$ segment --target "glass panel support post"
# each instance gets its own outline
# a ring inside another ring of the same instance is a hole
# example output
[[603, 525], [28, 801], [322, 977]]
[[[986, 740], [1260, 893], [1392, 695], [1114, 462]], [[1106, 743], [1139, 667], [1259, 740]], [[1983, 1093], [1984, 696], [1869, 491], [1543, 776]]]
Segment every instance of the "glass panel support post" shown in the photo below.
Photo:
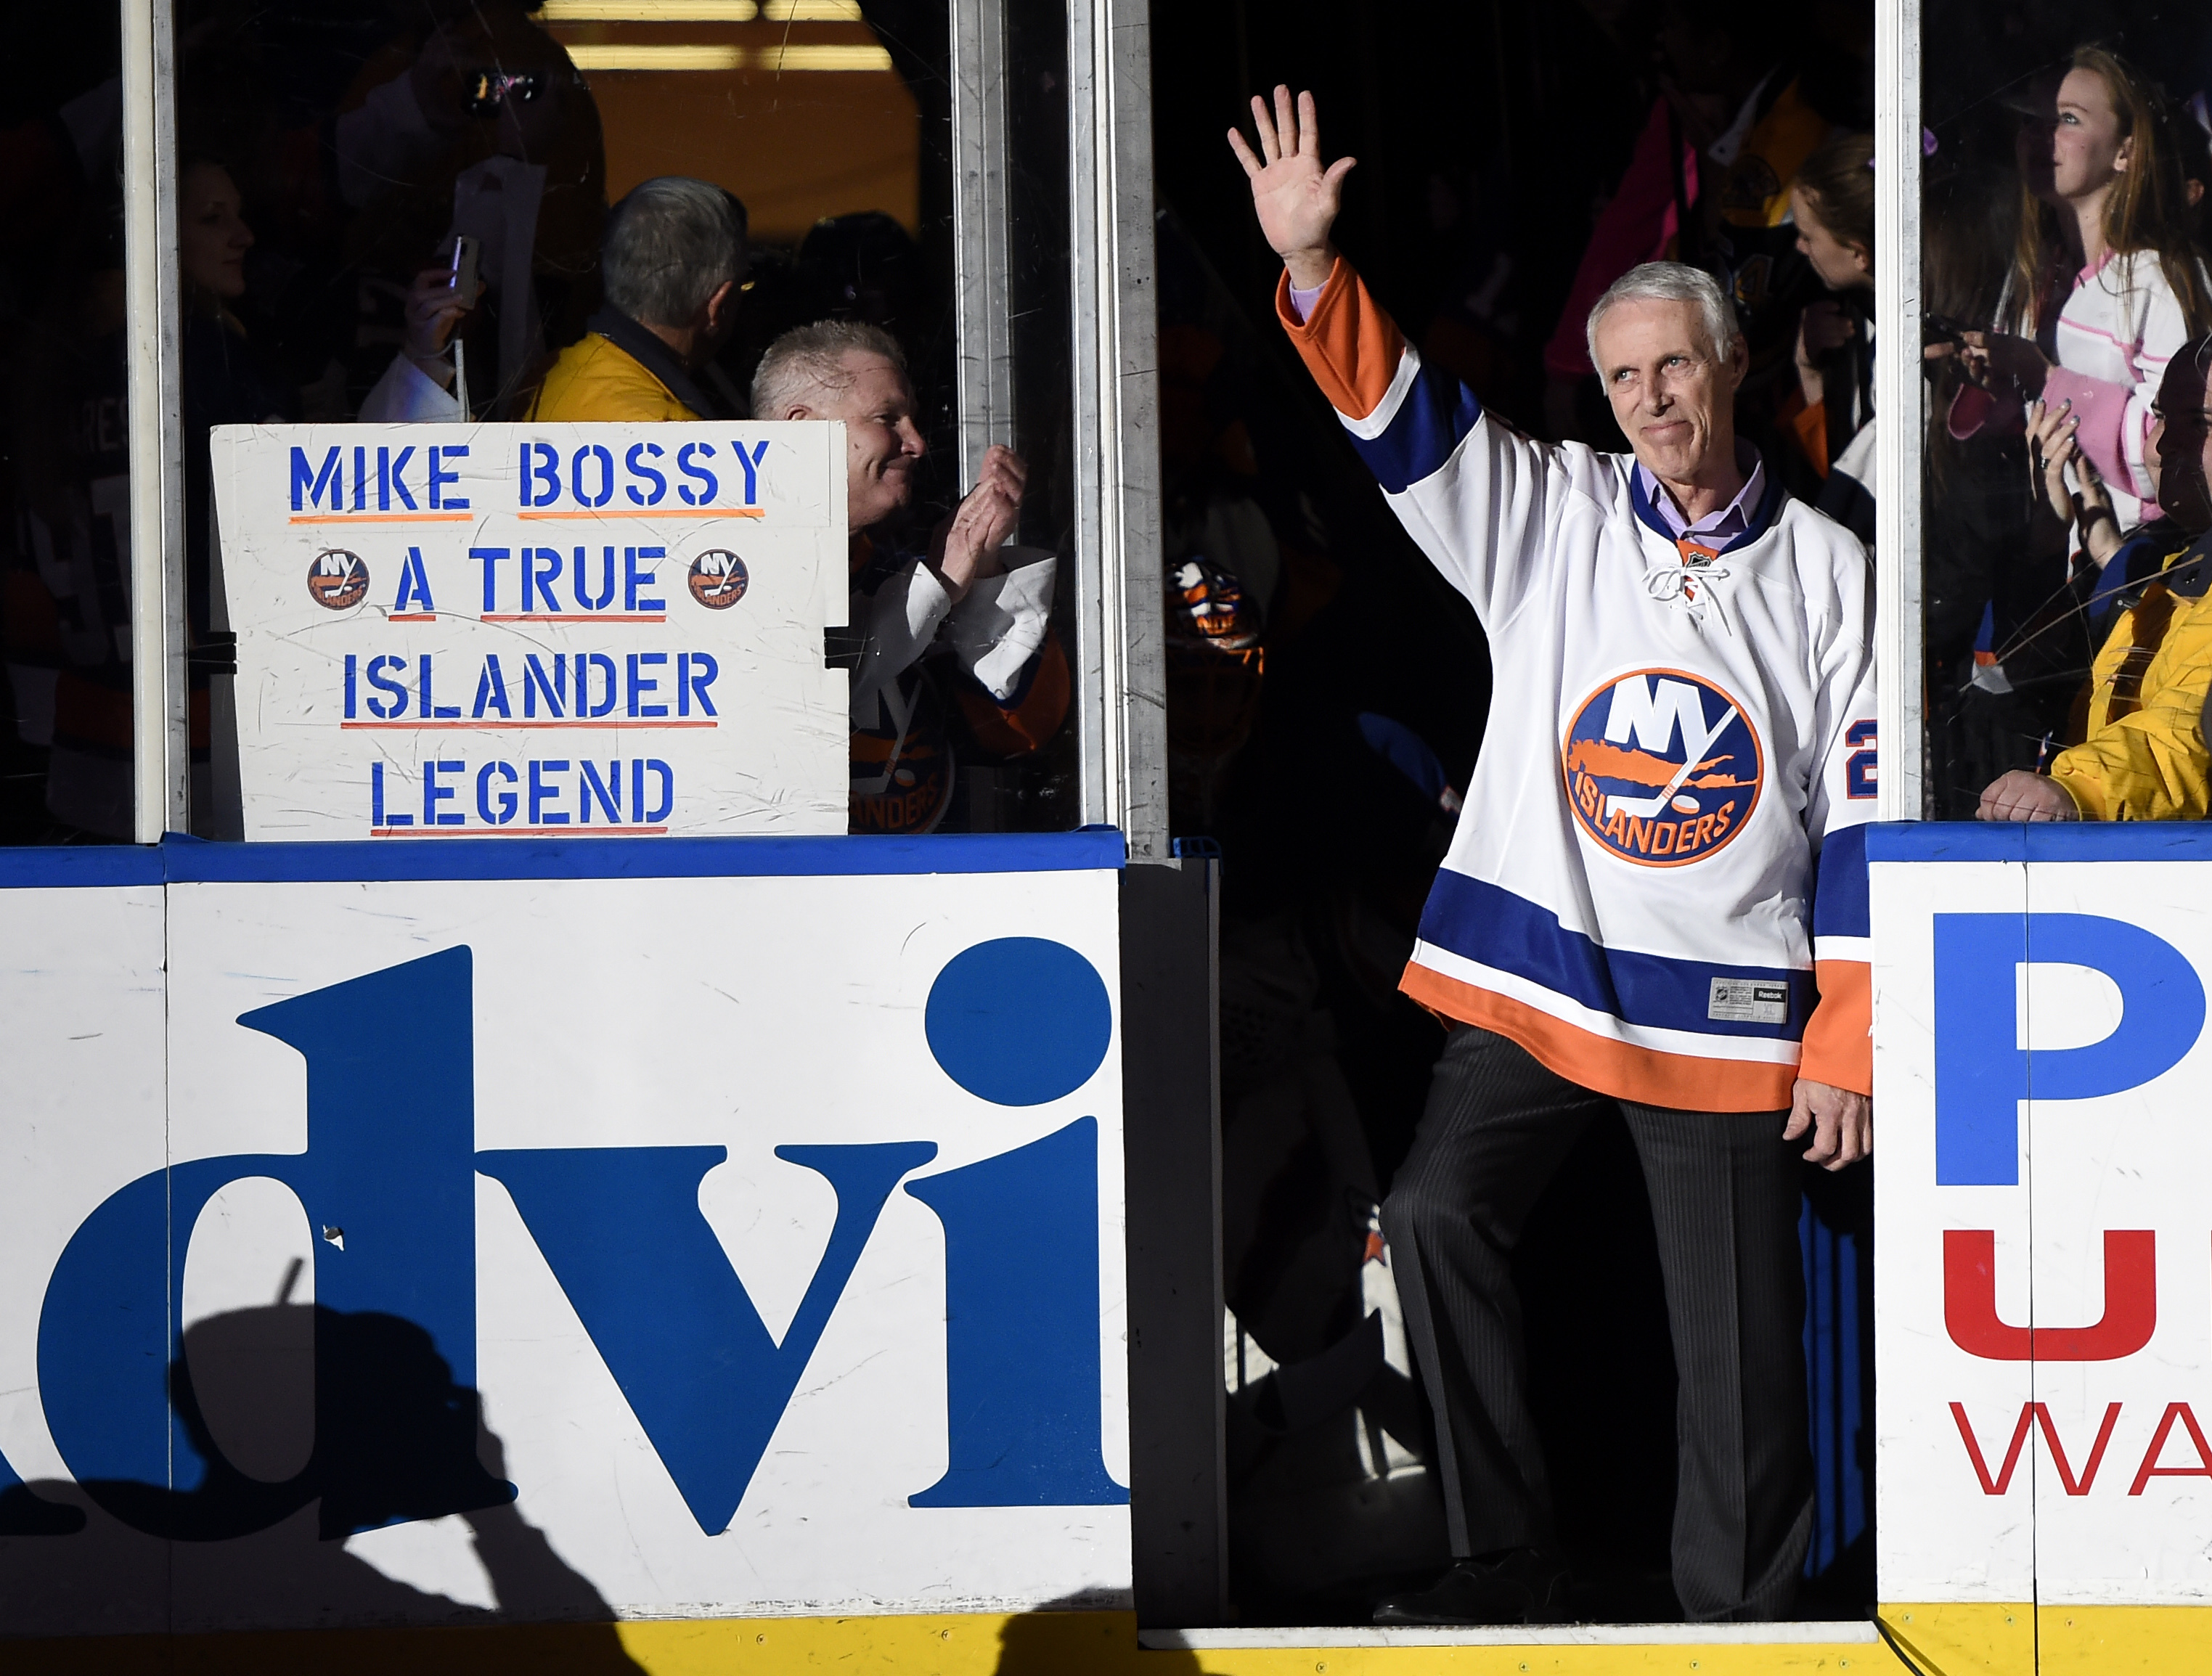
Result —
[[121, 0], [122, 135], [126, 267], [130, 510], [128, 540], [132, 676], [134, 838], [145, 843], [189, 826], [189, 760], [185, 622], [180, 301], [178, 275], [174, 35], [172, 0]]
[[951, 136], [954, 167], [953, 217], [957, 264], [957, 398], [960, 483], [963, 491], [973, 487], [989, 443], [1015, 435], [1008, 174], [1007, 55], [1005, 0], [950, 0], [952, 70]]
[[1879, 818], [1887, 821], [1921, 819], [1925, 811], [1925, 681], [1923, 623], [1923, 462], [1927, 423], [1920, 342], [1923, 310], [1921, 48], [1922, 0], [1876, 0], [1875, 81], [1876, 233], [1875, 273], [1876, 310], [1887, 341], [1876, 358], [1876, 659], [1879, 673]]
[[1074, 513], [1079, 628], [1076, 688], [1079, 731], [1081, 821], [1117, 826], [1126, 834], [1132, 862], [1170, 862], [1168, 823], [1158, 456], [1154, 205], [1148, 17], [1144, 0], [1069, 0], [1068, 32]]

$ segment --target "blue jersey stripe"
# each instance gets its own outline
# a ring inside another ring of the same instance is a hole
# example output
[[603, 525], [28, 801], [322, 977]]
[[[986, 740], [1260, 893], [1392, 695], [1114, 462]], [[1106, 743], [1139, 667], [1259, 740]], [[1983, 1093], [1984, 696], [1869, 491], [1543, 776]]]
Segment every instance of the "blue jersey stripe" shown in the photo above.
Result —
[[1424, 361], [1396, 410], [1381, 434], [1371, 439], [1352, 435], [1354, 445], [1384, 491], [1396, 494], [1440, 469], [1481, 416], [1480, 404], [1471, 391], [1449, 373]]
[[[1798, 1040], [1816, 999], [1814, 975], [1808, 971], [1722, 964], [1605, 949], [1587, 935], [1564, 927], [1555, 914], [1504, 889], [1448, 869], [1439, 871], [1422, 916], [1419, 934], [1424, 942], [1521, 978], [1628, 1023], [1712, 1035]], [[1785, 1023], [1772, 1024], [1710, 1018], [1711, 980], [1737, 979], [1788, 987], [1790, 1015]]]
[[1870, 935], [1867, 854], [1868, 826], [1861, 824], [1830, 833], [1825, 840], [1819, 861], [1813, 920], [1814, 938], [1832, 937], [1865, 938]]

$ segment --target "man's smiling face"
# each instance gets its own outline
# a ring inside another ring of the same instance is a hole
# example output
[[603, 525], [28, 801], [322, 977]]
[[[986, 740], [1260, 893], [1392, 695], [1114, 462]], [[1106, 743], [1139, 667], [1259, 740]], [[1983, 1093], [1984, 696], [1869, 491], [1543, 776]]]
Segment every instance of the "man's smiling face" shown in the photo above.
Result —
[[1595, 330], [1597, 361], [1615, 417], [1641, 463], [1664, 483], [1677, 483], [1695, 480], [1716, 458], [1733, 463], [1733, 400], [1743, 377], [1745, 354], [1741, 337], [1718, 350], [1710, 343], [1699, 307], [1688, 300], [1635, 298], [1620, 301], [1607, 311]]

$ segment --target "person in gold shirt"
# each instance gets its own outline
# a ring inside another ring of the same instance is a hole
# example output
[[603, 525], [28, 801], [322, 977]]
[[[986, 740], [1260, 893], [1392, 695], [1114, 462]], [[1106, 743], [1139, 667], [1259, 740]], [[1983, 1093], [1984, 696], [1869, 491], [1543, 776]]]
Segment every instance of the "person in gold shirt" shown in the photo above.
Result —
[[610, 215], [601, 251], [605, 304], [590, 318], [585, 337], [562, 351], [524, 416], [532, 420], [649, 422], [732, 419], [746, 416], [743, 396], [723, 379], [714, 360], [734, 327], [748, 261], [744, 211], [736, 197], [707, 181], [669, 175], [634, 186]]
[[[2055, 756], [2045, 773], [2008, 771], [1984, 790], [1978, 811], [1981, 820], [2200, 820], [2212, 809], [2212, 747], [2208, 747], [2203, 715], [2212, 689], [2212, 614], [2206, 595], [2212, 576], [2212, 335], [2185, 343], [2170, 362], [2160, 389], [2144, 454], [2156, 496], [2153, 517], [2123, 536], [2104, 481], [2076, 444], [2078, 422], [2067, 405], [2033, 407], [2029, 429], [2050, 512], [2076, 531], [2078, 572], [2092, 581], [2091, 621], [2117, 612], [2091, 671], [2082, 738]], [[2079, 488], [2069, 492], [2063, 473], [2070, 463]]]

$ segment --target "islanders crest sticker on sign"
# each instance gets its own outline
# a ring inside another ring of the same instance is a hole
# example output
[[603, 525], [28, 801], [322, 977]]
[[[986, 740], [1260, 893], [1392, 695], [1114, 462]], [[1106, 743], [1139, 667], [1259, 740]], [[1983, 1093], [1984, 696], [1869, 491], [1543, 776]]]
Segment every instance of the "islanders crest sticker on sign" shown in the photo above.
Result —
[[1629, 673], [1598, 689], [1582, 703], [1569, 724], [1563, 745], [1563, 770], [1571, 805], [1585, 833], [1611, 853], [1638, 865], [1671, 866], [1702, 859], [1730, 842], [1753, 811], [1762, 787], [1764, 768], [1761, 745], [1739, 704], [1722, 689], [1701, 677], [1671, 669], [1650, 669]]

